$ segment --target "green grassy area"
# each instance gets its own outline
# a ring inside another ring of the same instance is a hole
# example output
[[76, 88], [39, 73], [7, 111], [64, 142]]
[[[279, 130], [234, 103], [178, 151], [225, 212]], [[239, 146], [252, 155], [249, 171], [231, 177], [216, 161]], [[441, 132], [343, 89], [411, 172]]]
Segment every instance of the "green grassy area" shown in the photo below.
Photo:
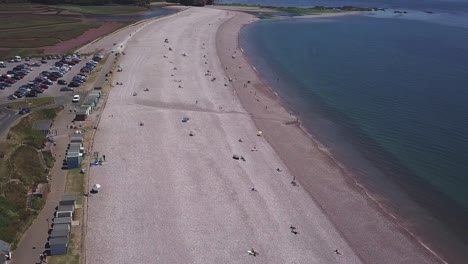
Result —
[[50, 150], [46, 150], [48, 151], [42, 151], [42, 155], [45, 163], [47, 167], [48, 167], [52, 168], [56, 160], [53, 156]]
[[75, 168], [77, 169], [70, 169], [67, 174], [65, 193], [73, 194], [77, 194], [79, 196], [78, 197], [83, 195], [84, 193], [84, 175], [80, 173], [80, 168]]
[[27, 194], [32, 188], [37, 183], [45, 182], [47, 173], [53, 164], [50, 160], [52, 158], [50, 154], [38, 152], [38, 149], [45, 140], [45, 136], [40, 132], [32, 130], [32, 124], [37, 120], [54, 118], [63, 107], [58, 108], [43, 110], [36, 112], [24, 117], [14, 126], [9, 131], [6, 139], [0, 141], [0, 236], [2, 240], [12, 243], [14, 247], [24, 233], [35, 218], [38, 212], [44, 204], [41, 198], [35, 197], [31, 199], [31, 208], [27, 208]]
[[[27, 28], [11, 30], [6, 30], [0, 31], [0, 38], [3, 40], [0, 43], [0, 47], [24, 47], [24, 44], [30, 41], [35, 41], [38, 43], [33, 47], [43, 47], [44, 45], [44, 41], [48, 39], [52, 39], [57, 42], [70, 39], [75, 38], [82, 34], [86, 31], [92, 28], [98, 27], [100, 24], [92, 23], [69, 23], [65, 24], [61, 24], [41, 27], [39, 28]], [[11, 39], [18, 41], [15, 46], [8, 46], [2, 43]], [[47, 41], [45, 44], [50, 44]]]
[[78, 37], [90, 29], [101, 26], [99, 23], [79, 23], [74, 23], [60, 24], [35, 28], [26, 28], [14, 30], [4, 30], [0, 31], [0, 55], [0, 59], [10, 58], [15, 55], [26, 56], [36, 56], [42, 54], [42, 47], [54, 45], [62, 41], [73, 39]]
[[86, 14], [93, 15], [101, 15], [105, 16], [116, 15], [128, 15], [133, 14], [144, 11], [147, 11], [148, 9], [143, 7], [126, 5], [117, 5], [95, 6], [85, 6], [63, 5], [59, 5], [55, 8]]
[[[7, 4], [1, 4], [1, 11], [23, 12], [31, 11], [36, 10], [41, 6], [35, 5], [33, 5], [29, 3], [11, 3]], [[43, 6], [41, 7], [47, 8], [46, 6]]]
[[54, 25], [66, 23], [73, 23], [82, 22], [78, 19], [75, 19], [62, 16], [48, 15], [42, 15], [24, 14], [20, 15], [22, 19], [18, 19], [18, 14], [5, 14], [0, 17], [0, 30], [4, 30], [8, 29], [17, 30], [23, 28], [45, 26], [50, 25]]
[[16, 109], [17, 110], [23, 108], [31, 108], [31, 109], [43, 106], [50, 105], [55, 103], [55, 99], [52, 97], [45, 97], [41, 98], [38, 98], [28, 99], [21, 101], [13, 102], [7, 105], [12, 109]]

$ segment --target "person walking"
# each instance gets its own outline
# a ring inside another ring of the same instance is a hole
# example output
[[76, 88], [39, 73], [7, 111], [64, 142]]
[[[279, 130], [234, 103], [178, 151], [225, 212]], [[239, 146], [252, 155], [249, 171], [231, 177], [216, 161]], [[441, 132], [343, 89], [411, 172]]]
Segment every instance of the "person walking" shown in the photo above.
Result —
[[103, 155], [103, 161], [106, 161], [106, 157], [107, 156]]

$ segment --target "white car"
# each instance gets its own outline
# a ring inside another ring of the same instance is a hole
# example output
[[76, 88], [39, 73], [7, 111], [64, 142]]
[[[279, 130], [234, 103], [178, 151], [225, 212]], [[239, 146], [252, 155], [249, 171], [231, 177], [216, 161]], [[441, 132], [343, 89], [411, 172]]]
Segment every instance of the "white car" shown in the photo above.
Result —
[[74, 102], [79, 102], [80, 100], [80, 95], [74, 95], [72, 101], [72, 102], [76, 103]]

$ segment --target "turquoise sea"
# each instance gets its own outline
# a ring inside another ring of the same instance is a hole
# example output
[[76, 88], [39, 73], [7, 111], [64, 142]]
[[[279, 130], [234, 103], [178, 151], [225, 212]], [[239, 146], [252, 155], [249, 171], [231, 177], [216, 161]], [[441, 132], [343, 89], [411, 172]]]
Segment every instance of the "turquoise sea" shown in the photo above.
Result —
[[[306, 129], [322, 144], [374, 195], [378, 196], [391, 211], [406, 219], [405, 225], [452, 263], [468, 263], [468, 28], [468, 1], [407, 1], [387, 1], [382, 7], [405, 8], [409, 13], [397, 16], [393, 11], [368, 13], [363, 15], [341, 17], [330, 19], [265, 19], [249, 25], [241, 31], [241, 45], [266, 82], [278, 93], [288, 107], [297, 113]], [[284, 6], [314, 6], [319, 1], [279, 1]], [[274, 0], [264, 1], [259, 0], [247, 2], [269, 5], [277, 4]], [[358, 6], [376, 6], [372, 4], [351, 2]], [[335, 1], [337, 7], [348, 1]]]

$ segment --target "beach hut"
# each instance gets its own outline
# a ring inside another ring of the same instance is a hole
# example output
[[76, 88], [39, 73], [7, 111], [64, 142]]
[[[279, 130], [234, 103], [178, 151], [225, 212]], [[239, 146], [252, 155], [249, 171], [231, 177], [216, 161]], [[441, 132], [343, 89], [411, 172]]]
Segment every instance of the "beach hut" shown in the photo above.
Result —
[[57, 218], [56, 216], [53, 220], [53, 224], [55, 225], [56, 224], [67, 224], [71, 225], [72, 223], [72, 218], [70, 217], [63, 217]]
[[69, 146], [69, 148], [67, 150], [67, 156], [69, 152], [70, 154], [74, 153], [77, 153], [81, 155], [82, 157], [82, 151], [83, 153], [82, 147], [74, 145], [73, 146]]
[[55, 231], [61, 231], [66, 230], [64, 231], [70, 232], [71, 230], [71, 226], [68, 224], [55, 224], [52, 229], [52, 233], [55, 229]]
[[89, 95], [88, 98], [89, 100], [93, 100], [95, 102], [96, 106], [99, 101], [99, 95], [93, 94], [94, 95]]
[[52, 232], [50, 234], [49, 238], [51, 239], [53, 238], [64, 237], [68, 239], [70, 234], [69, 230], [52, 230]]
[[53, 255], [63, 255], [67, 254], [68, 248], [68, 243], [69, 241], [67, 237], [57, 237], [55, 238], [51, 238], [49, 241], [50, 254]]
[[79, 108], [75, 114], [75, 121], [85, 121], [86, 119], [89, 115], [91, 110], [91, 106], [87, 105], [83, 105], [79, 107]]
[[83, 144], [83, 137], [81, 136], [74, 136], [70, 138], [70, 143], [79, 143]]
[[77, 198], [76, 195], [72, 195], [68, 194], [67, 195], [63, 195], [61, 201], [59, 201], [59, 208], [60, 206], [69, 205], [73, 205], [75, 209], [76, 207], [76, 202]]
[[74, 212], [75, 206], [73, 205], [59, 205], [57, 209], [58, 212]]
[[70, 143], [69, 145], [69, 149], [78, 149], [80, 153], [83, 153], [84, 152], [84, 148], [82, 144], [80, 143]]
[[36, 130], [40, 131], [46, 136], [48, 135], [53, 121], [51, 120], [36, 120], [33, 125], [33, 129]]
[[73, 212], [69, 211], [65, 212], [58, 212], [58, 210], [55, 214], [55, 217], [58, 218], [68, 217], [73, 218]]
[[11, 260], [11, 245], [8, 243], [2, 240], [0, 240], [0, 264], [8, 263], [9, 260]]
[[91, 95], [97, 94], [99, 97], [99, 99], [102, 95], [102, 91], [100, 90], [94, 90], [90, 92], [90, 96]]
[[68, 153], [66, 157], [67, 167], [71, 169], [72, 168], [78, 168], [81, 166], [82, 158], [82, 154], [81, 154], [77, 152], [73, 153]]

